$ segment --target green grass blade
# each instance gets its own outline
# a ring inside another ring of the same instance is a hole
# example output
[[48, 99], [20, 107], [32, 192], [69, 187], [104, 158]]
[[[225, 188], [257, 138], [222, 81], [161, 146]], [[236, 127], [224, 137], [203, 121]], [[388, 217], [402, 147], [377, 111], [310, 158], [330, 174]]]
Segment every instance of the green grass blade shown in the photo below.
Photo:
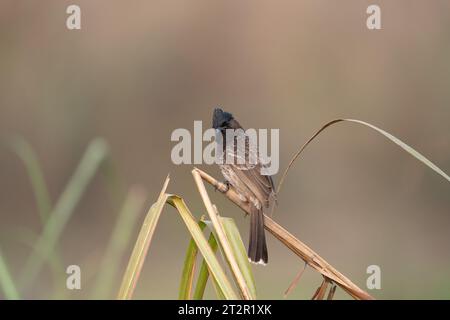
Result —
[[389, 133], [369, 123], [360, 120], [354, 119], [335, 119], [325, 124], [310, 137], [293, 156], [290, 162], [282, 175], [277, 187], [277, 193], [279, 193], [287, 174], [294, 163], [300, 155], [311, 142], [323, 131], [329, 127], [337, 123], [342, 122], [351, 122], [363, 125], [372, 129], [381, 134], [388, 139], [399, 146], [408, 153], [424, 164], [444, 178], [448, 181], [450, 181], [450, 177], [442, 170], [432, 162], [416, 150], [401, 140]]
[[249, 263], [247, 252], [235, 222], [232, 218], [221, 217], [221, 221], [236, 260], [241, 271], [252, 296], [252, 299], [256, 299], [256, 287], [252, 270], [250, 262]]
[[[62, 293], [67, 293], [67, 289], [65, 287], [61, 287], [61, 283], [65, 283], [67, 275], [64, 268], [63, 264], [58, 254], [54, 253], [48, 257], [48, 265], [50, 268], [53, 279], [54, 290], [53, 291], [53, 296], [56, 300]], [[26, 227], [20, 226], [22, 227], [13, 227], [6, 231], [8, 232], [3, 233], [2, 236], [6, 236], [7, 238], [17, 242], [24, 246], [28, 249], [32, 250], [36, 250], [35, 246], [38, 236], [34, 231]], [[43, 253], [37, 250], [36, 252], [41, 255], [43, 255]]]
[[18, 292], [8, 268], [5, 260], [0, 249], [0, 286], [6, 298], [12, 300], [16, 300], [20, 299], [20, 296]]
[[176, 208], [183, 219], [197, 246], [210, 267], [211, 272], [227, 299], [238, 299], [238, 298], [217, 259], [209, 246], [207, 241], [200, 227], [181, 198], [173, 195], [169, 195], [165, 193], [169, 179], [167, 178], [157, 202], [152, 206], [148, 212], [129, 261], [127, 269], [123, 278], [121, 287], [118, 295], [118, 299], [131, 299], [152, 239], [153, 234], [162, 211], [163, 207], [166, 202]]
[[[20, 137], [16, 137], [11, 143], [12, 148], [24, 165], [28, 175], [36, 202], [38, 211], [42, 225], [44, 226], [50, 214], [52, 205], [45, 179], [36, 154], [33, 149], [27, 141]], [[59, 253], [59, 249], [55, 246], [54, 252], [49, 262], [52, 269], [52, 274], [54, 278], [55, 287], [60, 287], [59, 283], [64, 279], [61, 276], [65, 277], [66, 275], [62, 270], [62, 262]], [[33, 250], [37, 238], [33, 233], [33, 241], [29, 240], [27, 244]]]
[[424, 156], [413, 148], [391, 134], [369, 123], [360, 120], [352, 119], [342, 119], [345, 121], [357, 123], [368, 127], [380, 133], [403, 149], [418, 160], [423, 163], [430, 168], [443, 177], [448, 181], [450, 181], [450, 177], [443, 171], [437, 166]]
[[132, 299], [133, 294], [143, 266], [154, 232], [164, 206], [168, 197], [168, 196], [165, 192], [170, 181], [169, 177], [167, 177], [157, 201], [153, 204], [147, 213], [143, 224], [140, 231], [126, 270], [122, 280], [121, 286], [118, 294], [117, 299], [124, 300]]
[[[226, 300], [226, 298], [225, 296], [221, 290], [217, 282], [214, 278], [211, 279], [213, 280], [212, 282], [214, 290], [219, 300]], [[208, 269], [208, 272], [210, 275], [209, 271]]]
[[[185, 261], [184, 261], [182, 274], [180, 283], [179, 296], [179, 300], [190, 300], [191, 298], [192, 287], [195, 270], [195, 265], [198, 252], [198, 248], [193, 238], [192, 238], [189, 243], [186, 253]], [[198, 224], [201, 230], [205, 229], [206, 224], [200, 220]]]
[[194, 169], [192, 172], [194, 179], [201, 197], [203, 201], [214, 229], [215, 235], [221, 248], [232, 275], [239, 290], [240, 295], [244, 300], [252, 299], [252, 295], [247, 285], [243, 275], [236, 260], [235, 255], [223, 227], [217, 208], [212, 204], [202, 179], [197, 169]]
[[90, 296], [94, 299], [105, 299], [109, 298], [114, 281], [118, 272], [118, 268], [120, 260], [126, 250], [131, 238], [132, 232], [145, 201], [145, 191], [139, 187], [132, 187], [128, 193], [128, 194], [116, 220], [114, 229], [112, 233], [105, 253], [99, 268], [101, 271], [96, 279], [93, 292]]
[[[209, 276], [209, 272], [207, 264], [203, 258], [197, 281], [193, 298], [195, 300], [199, 300], [203, 299], [204, 293]], [[208, 241], [208, 243], [214, 253], [217, 251], [218, 245], [213, 233], [211, 231]], [[219, 299], [224, 299], [223, 293], [222, 293], [219, 288], [213, 277], [213, 284]]]
[[32, 188], [37, 204], [38, 210], [42, 224], [44, 225], [51, 211], [51, 201], [46, 183], [45, 182], [44, 176], [40, 166], [36, 155], [34, 151], [27, 141], [20, 137], [16, 137], [11, 144], [13, 149], [24, 164], [30, 180]]
[[202, 231], [184, 202], [179, 196], [171, 195], [168, 199], [168, 203], [172, 205], [177, 209], [184, 221], [191, 235], [195, 241], [207, 264], [211, 273], [224, 295], [225, 299], [239, 299], [239, 297], [234, 290], [222, 267], [216, 257]]
[[[36, 244], [36, 250], [32, 252], [24, 268], [21, 279], [22, 286], [26, 286], [32, 283], [53, 251], [61, 235], [64, 228], [87, 187], [102, 162], [106, 157], [108, 153], [108, 149], [107, 145], [103, 139], [97, 138], [92, 141], [87, 148], [79, 164], [65, 189], [58, 200], [45, 226], [43, 231]], [[37, 251], [42, 253], [41, 255]]]
[[[13, 226], [1, 234], [10, 241], [13, 241], [31, 250], [31, 251], [36, 250], [35, 245], [37, 241], [39, 235], [35, 231], [30, 228], [26, 226]], [[52, 268], [52, 271], [56, 273], [57, 269], [62, 271], [63, 265], [59, 263], [55, 264], [51, 261], [57, 262], [53, 259], [54, 255], [48, 259], [49, 264]], [[38, 251], [37, 250], [38, 254], [44, 254]], [[53, 270], [53, 267], [58, 268]]]

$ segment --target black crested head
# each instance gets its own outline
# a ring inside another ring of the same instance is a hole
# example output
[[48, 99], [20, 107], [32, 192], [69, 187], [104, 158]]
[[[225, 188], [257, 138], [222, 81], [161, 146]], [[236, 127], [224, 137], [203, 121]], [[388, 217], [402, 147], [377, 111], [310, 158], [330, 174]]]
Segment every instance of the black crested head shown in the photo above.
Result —
[[227, 128], [229, 124], [230, 121], [234, 119], [231, 113], [226, 112], [219, 108], [215, 108], [213, 112], [213, 122], [212, 127], [215, 129], [220, 129]]

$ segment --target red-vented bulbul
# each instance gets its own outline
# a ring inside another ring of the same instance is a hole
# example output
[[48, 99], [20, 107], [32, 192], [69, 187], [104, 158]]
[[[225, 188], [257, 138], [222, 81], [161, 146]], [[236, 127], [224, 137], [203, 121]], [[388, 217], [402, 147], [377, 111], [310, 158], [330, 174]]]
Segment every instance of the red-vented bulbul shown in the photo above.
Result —
[[[271, 198], [275, 198], [275, 190], [272, 177], [261, 173], [263, 164], [259, 156], [258, 149], [255, 143], [249, 143], [249, 137], [244, 133], [243, 129], [237, 120], [235, 120], [232, 114], [216, 108], [213, 113], [213, 128], [222, 135], [223, 151], [223, 161], [219, 165], [222, 173], [225, 178], [227, 183], [233, 187], [241, 197], [250, 203], [250, 229], [248, 249], [248, 256], [250, 261], [259, 264], [266, 264], [268, 261], [268, 256], [264, 226], [264, 218], [263, 209], [269, 207]], [[227, 140], [226, 129], [231, 129], [237, 133], [233, 136], [234, 144]], [[231, 163], [226, 159], [234, 159]], [[241, 150], [244, 145], [245, 150]]]

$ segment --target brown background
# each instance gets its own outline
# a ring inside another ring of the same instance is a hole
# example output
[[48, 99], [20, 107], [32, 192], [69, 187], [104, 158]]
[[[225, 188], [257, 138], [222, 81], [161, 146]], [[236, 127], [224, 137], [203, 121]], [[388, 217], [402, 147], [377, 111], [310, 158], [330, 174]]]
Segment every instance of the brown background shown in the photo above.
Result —
[[[302, 143], [323, 123], [337, 117], [350, 117], [368, 121], [389, 131], [426, 155], [445, 171], [450, 172], [450, 39], [450, 3], [446, 1], [376, 1], [382, 8], [382, 31], [368, 31], [365, 25], [366, 9], [372, 1], [83, 1], [75, 1], [82, 8], [82, 31], [70, 31], [65, 28], [66, 7], [74, 1], [1, 1], [0, 6], [0, 132], [2, 143], [17, 135], [23, 136], [35, 149], [43, 167], [53, 200], [60, 194], [90, 140], [100, 135], [109, 142], [116, 172], [124, 190], [135, 184], [143, 185], [148, 194], [147, 207], [154, 201], [168, 171], [173, 179], [168, 192], [182, 194], [198, 217], [204, 210], [190, 175], [191, 166], [174, 166], [170, 159], [170, 133], [176, 128], [192, 128], [194, 120], [202, 120], [209, 125], [213, 106], [220, 106], [234, 114], [245, 127], [280, 128], [282, 170]], [[378, 264], [382, 271], [382, 290], [369, 292], [378, 298], [450, 298], [450, 210], [449, 183], [374, 132], [354, 124], [339, 124], [322, 135], [307, 151], [291, 172], [279, 197], [280, 204], [275, 218], [364, 289], [367, 265]], [[90, 186], [67, 226], [60, 242], [65, 264], [80, 264], [85, 275], [95, 275], [117, 214], [117, 209], [109, 199], [107, 182], [100, 173]], [[30, 250], [15, 237], [16, 228], [27, 227], [39, 233], [39, 220], [30, 184], [24, 168], [6, 142], [0, 148], [0, 244], [14, 276], [18, 276]], [[171, 208], [165, 211], [136, 293], [137, 298], [175, 298], [189, 234]], [[254, 269], [260, 298], [279, 298], [303, 264], [269, 235], [270, 265]], [[320, 281], [320, 277], [309, 269], [290, 298], [310, 298]], [[28, 298], [50, 297], [51, 278], [46, 267], [35, 285], [22, 295]], [[212, 194], [223, 215], [235, 217], [247, 241], [247, 222], [236, 208], [217, 194]], [[91, 281], [85, 276], [82, 291], [67, 293], [69, 298], [88, 297]], [[202, 166], [206, 170], [219, 177], [217, 168]], [[127, 256], [122, 260], [121, 273], [126, 263]], [[338, 298], [348, 297], [338, 290]]]

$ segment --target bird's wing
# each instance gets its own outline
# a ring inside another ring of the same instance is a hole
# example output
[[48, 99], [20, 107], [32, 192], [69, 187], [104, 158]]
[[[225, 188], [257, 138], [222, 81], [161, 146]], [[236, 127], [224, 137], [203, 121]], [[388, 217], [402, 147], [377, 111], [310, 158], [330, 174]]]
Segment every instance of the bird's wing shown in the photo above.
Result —
[[236, 134], [234, 147], [227, 144], [226, 151], [227, 156], [234, 160], [230, 164], [237, 177], [245, 186], [265, 207], [268, 207], [271, 196], [274, 196], [275, 190], [273, 180], [271, 176], [261, 174], [261, 170], [264, 166], [259, 156], [256, 143], [251, 143], [246, 135], [242, 132]]

